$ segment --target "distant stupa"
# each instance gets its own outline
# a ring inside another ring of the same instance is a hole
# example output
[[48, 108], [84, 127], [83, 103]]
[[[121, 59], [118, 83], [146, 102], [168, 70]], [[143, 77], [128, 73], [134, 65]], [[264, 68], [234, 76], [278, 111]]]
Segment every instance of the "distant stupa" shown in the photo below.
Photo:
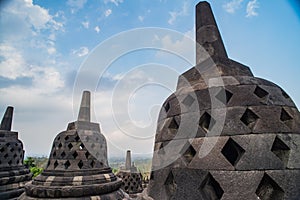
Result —
[[111, 169], [108, 164], [107, 157], [107, 146], [105, 137], [101, 134], [99, 124], [90, 122], [90, 92], [84, 90], [79, 113], [77, 121], [69, 123], [66, 131], [59, 133], [54, 140], [47, 167], [44, 171], [29, 184], [25, 186], [26, 191], [22, 195], [20, 199], [52, 199], [104, 199], [108, 200], [127, 199], [128, 195], [120, 189], [122, 181], [113, 174]]
[[181, 200], [215, 200], [219, 199], [226, 200], [236, 199], [243, 200], [300, 200], [300, 114], [292, 100], [285, 91], [275, 84], [266, 80], [254, 77], [249, 68], [228, 58], [224, 45], [210, 6], [208, 2], [200, 2], [196, 7], [196, 40], [198, 44], [197, 49], [197, 65], [181, 75], [178, 81], [177, 89], [164, 103], [159, 116], [155, 141], [150, 182], [148, 189], [148, 195], [156, 200], [164, 199]]
[[124, 167], [120, 167], [120, 171], [116, 175], [122, 179], [122, 189], [127, 193], [134, 197], [134, 195], [143, 191], [142, 180], [142, 174], [138, 171], [136, 165], [135, 167], [134, 162], [131, 162], [131, 152], [129, 149], [126, 154], [125, 166]]
[[24, 187], [25, 183], [31, 180], [32, 176], [29, 170], [23, 165], [24, 155], [23, 144], [18, 138], [18, 132], [11, 131], [13, 115], [13, 107], [7, 107], [7, 108], [0, 125], [0, 200], [9, 199], [15, 199], [21, 195], [24, 191]]

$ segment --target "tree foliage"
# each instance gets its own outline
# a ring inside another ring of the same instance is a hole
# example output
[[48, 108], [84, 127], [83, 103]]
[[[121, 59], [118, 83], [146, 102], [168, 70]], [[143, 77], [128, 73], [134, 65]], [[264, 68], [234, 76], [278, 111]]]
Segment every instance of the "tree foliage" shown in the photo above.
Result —
[[33, 177], [35, 177], [42, 173], [43, 169], [44, 168], [36, 166], [36, 160], [32, 157], [28, 157], [24, 160], [24, 164], [26, 168], [27, 167], [33, 175]]

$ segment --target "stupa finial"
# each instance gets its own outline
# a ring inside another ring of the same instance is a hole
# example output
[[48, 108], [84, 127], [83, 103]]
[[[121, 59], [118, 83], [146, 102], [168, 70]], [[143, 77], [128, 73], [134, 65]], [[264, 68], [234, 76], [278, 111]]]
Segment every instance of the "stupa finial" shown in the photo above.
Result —
[[13, 116], [13, 110], [14, 108], [10, 106], [8, 106], [4, 115], [1, 122], [0, 129], [1, 130], [11, 131], [12, 122]]
[[80, 108], [78, 116], [78, 121], [83, 121], [90, 122], [90, 92], [88, 91], [84, 91], [82, 95], [82, 99], [81, 101]]
[[[206, 51], [209, 55], [211, 57], [214, 59], [223, 58], [228, 58], [222, 39], [211, 8], [209, 3], [205, 1], [198, 3], [196, 7], [196, 40], [197, 44], [202, 46]], [[197, 64], [205, 60], [206, 55], [204, 55], [199, 47], [197, 47], [196, 50], [196, 62]]]

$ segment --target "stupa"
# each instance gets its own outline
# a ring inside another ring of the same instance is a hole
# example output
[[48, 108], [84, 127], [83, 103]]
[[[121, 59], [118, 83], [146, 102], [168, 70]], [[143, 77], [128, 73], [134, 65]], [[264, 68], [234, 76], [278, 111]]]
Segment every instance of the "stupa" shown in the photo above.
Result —
[[300, 198], [300, 114], [292, 100], [283, 89], [271, 82], [254, 76], [248, 67], [228, 58], [224, 45], [209, 3], [201, 1], [196, 7], [196, 40], [198, 44], [196, 50], [196, 66], [185, 72], [179, 77], [176, 91], [166, 100], [160, 112], [155, 139], [151, 178], [147, 194], [154, 199], [191, 200], [210, 200], [214, 199], [231, 200], [258, 200], [296, 200]]
[[24, 155], [23, 144], [18, 138], [18, 132], [11, 131], [13, 115], [13, 107], [7, 107], [7, 108], [0, 125], [0, 199], [15, 199], [21, 195], [24, 191], [24, 187], [25, 183], [31, 180], [32, 176], [29, 170], [23, 165]]
[[122, 184], [122, 189], [127, 193], [133, 197], [135, 196], [133, 195], [143, 191], [142, 180], [142, 174], [138, 171], [136, 165], [135, 167], [134, 162], [131, 162], [131, 152], [129, 149], [126, 154], [125, 166], [120, 167], [120, 171], [117, 174], [117, 176], [121, 178], [123, 183]]
[[107, 146], [105, 137], [101, 134], [99, 124], [90, 122], [90, 92], [84, 90], [79, 113], [77, 121], [69, 123], [66, 131], [59, 133], [54, 140], [48, 163], [46, 169], [29, 184], [26, 184], [25, 191], [20, 198], [21, 200], [30, 199], [80, 199], [105, 199], [110, 200], [123, 199], [127, 199], [128, 195], [120, 189], [122, 181], [113, 174], [111, 169], [108, 164], [107, 157]]

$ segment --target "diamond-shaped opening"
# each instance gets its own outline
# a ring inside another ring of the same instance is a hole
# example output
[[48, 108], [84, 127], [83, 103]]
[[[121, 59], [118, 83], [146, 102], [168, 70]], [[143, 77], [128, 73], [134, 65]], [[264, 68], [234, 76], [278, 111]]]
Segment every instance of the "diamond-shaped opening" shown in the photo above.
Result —
[[68, 160], [64, 163], [65, 169], [68, 169], [71, 165], [72, 164], [68, 161], [70, 160]]
[[215, 97], [224, 104], [227, 104], [229, 102], [233, 95], [234, 94], [229, 91], [223, 88], [219, 91], [219, 92]]
[[14, 148], [11, 148], [10, 151], [13, 152], [14, 150]]
[[282, 94], [286, 99], [290, 99], [290, 96], [283, 90], [281, 90]]
[[81, 159], [78, 164], [78, 167], [81, 169], [83, 167], [83, 163]]
[[85, 147], [83, 143], [82, 142], [79, 146], [79, 150], [80, 148], [81, 150], [85, 148], [83, 147]]
[[170, 108], [170, 103], [169, 102], [164, 106], [166, 107], [164, 107], [166, 112], [168, 112]]
[[72, 155], [75, 160], [76, 158], [78, 155], [79, 154], [75, 151]]
[[63, 159], [66, 155], [67, 154], [63, 151], [61, 154], [61, 156]]
[[280, 120], [284, 122], [288, 121], [293, 119], [287, 112], [286, 110], [282, 108], [281, 113]]
[[60, 136], [56, 139], [59, 140], [60, 140]]
[[290, 152], [290, 148], [280, 139], [276, 136], [276, 137], [272, 146], [271, 151], [286, 165], [287, 165], [289, 157]]
[[173, 175], [172, 171], [170, 171], [164, 184], [165, 186], [166, 191], [170, 197], [174, 194], [175, 194], [177, 187], [177, 185], [174, 179], [174, 175]]
[[9, 163], [7, 164], [11, 165], [12, 164], [12, 160], [11, 160], [7, 162]]
[[2, 154], [5, 150], [3, 146], [0, 150], [0, 151]]
[[220, 185], [213, 177], [209, 172], [208, 174], [202, 183], [200, 187], [200, 188], [203, 192], [203, 199], [205, 199], [218, 200], [222, 198], [224, 192]]
[[14, 154], [13, 157], [16, 158], [17, 156], [17, 154]]
[[178, 129], [179, 128], [178, 124], [175, 119], [174, 117], [173, 117], [168, 127], [170, 129]]
[[182, 102], [185, 106], [190, 107], [193, 103], [195, 100], [191, 95], [187, 95]]
[[66, 142], [69, 138], [69, 136], [66, 136], [65, 138]]
[[58, 165], [57, 159], [54, 163], [54, 170]]
[[81, 138], [77, 135], [75, 138], [75, 140], [77, 143], [80, 139]]
[[8, 156], [8, 154], [6, 154], [5, 153], [4, 158], [7, 158]]
[[60, 142], [58, 146], [60, 149], [62, 146], [62, 144]]
[[6, 146], [9, 147], [10, 145], [10, 143], [6, 143]]
[[56, 156], [56, 152], [54, 152], [53, 155], [54, 158]]
[[183, 151], [185, 152], [181, 152], [184, 159], [187, 164], [189, 164], [193, 159], [196, 154], [196, 151], [195, 150], [189, 142], [188, 141], [182, 150]]
[[257, 97], [262, 98], [266, 97], [269, 93], [265, 90], [258, 86], [255, 88], [255, 89], [254, 93]]
[[95, 164], [94, 160], [93, 159], [90, 163], [90, 166], [93, 168]]
[[254, 127], [256, 122], [259, 118], [254, 112], [247, 108], [243, 115], [242, 116], [240, 120], [247, 126], [250, 128], [253, 128]]
[[85, 158], [86, 156], [87, 160], [90, 154], [88, 151], [85, 153]]
[[291, 129], [293, 128], [293, 119], [287, 111], [283, 108], [282, 107], [280, 119], [285, 125]]
[[236, 165], [242, 156], [245, 152], [245, 150], [237, 143], [232, 139], [230, 137], [224, 146], [221, 152], [228, 161], [234, 166]]
[[73, 145], [70, 143], [69, 142], [68, 147], [70, 150], [73, 148]]
[[159, 146], [158, 154], [163, 155], [165, 154], [165, 152], [164, 148], [169, 142], [170, 141], [161, 143], [160, 148]]
[[284, 196], [284, 192], [282, 188], [268, 175], [265, 173], [255, 193], [259, 198], [261, 200], [282, 200]]
[[211, 115], [206, 112], [200, 117], [199, 124], [199, 125], [206, 133], [211, 130], [214, 125], [215, 125], [216, 121], [215, 119], [211, 117]]

